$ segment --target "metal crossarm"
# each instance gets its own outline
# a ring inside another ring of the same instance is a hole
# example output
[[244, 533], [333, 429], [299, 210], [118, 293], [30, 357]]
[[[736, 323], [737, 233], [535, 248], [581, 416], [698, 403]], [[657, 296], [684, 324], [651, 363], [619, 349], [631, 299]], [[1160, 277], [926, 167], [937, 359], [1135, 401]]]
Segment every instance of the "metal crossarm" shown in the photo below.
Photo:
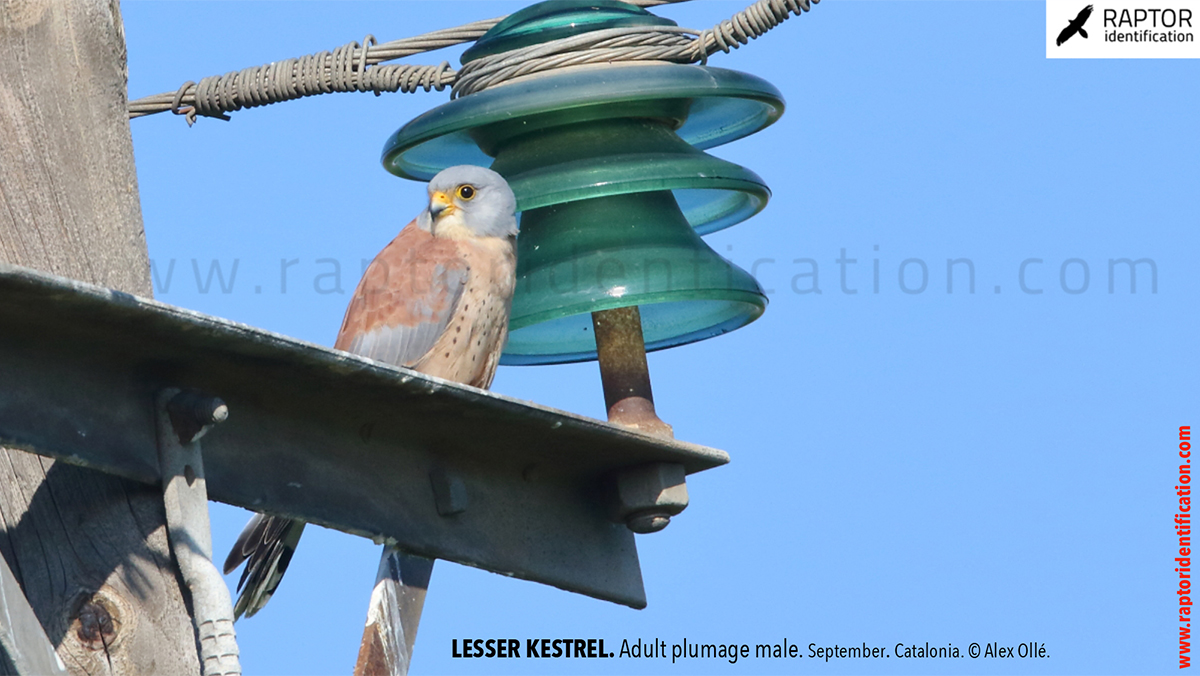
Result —
[[730, 458], [722, 451], [649, 435], [390, 366], [221, 319], [30, 270], [0, 265], [0, 443], [151, 484], [161, 483], [156, 437], [155, 396], [165, 388], [195, 389], [220, 398], [228, 405], [228, 419], [203, 438], [204, 467], [209, 499], [299, 519], [391, 543], [414, 554], [450, 560], [635, 607], [644, 607], [645, 598], [633, 535], [620, 516], [663, 503], [678, 486], [651, 484], [649, 492], [616, 487], [646, 484], [645, 477], [673, 477], [672, 466], [691, 473], [725, 464]]

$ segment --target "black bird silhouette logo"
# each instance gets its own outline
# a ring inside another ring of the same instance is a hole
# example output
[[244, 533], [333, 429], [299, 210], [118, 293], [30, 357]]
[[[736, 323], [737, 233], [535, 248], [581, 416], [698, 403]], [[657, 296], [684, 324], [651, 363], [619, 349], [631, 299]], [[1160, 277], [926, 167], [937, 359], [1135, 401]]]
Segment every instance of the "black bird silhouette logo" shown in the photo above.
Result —
[[1065, 42], [1078, 33], [1084, 38], [1088, 38], [1088, 34], [1083, 28], [1093, 11], [1093, 5], [1089, 5], [1082, 9], [1079, 13], [1060, 33], [1057, 38], [1056, 42], [1057, 46], [1061, 46]]

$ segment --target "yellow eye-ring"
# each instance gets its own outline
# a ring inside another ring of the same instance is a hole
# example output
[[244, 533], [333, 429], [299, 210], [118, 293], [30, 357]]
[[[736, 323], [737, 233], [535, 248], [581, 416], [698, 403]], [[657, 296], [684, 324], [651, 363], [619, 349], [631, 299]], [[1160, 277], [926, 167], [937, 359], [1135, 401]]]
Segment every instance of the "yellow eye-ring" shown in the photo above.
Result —
[[476, 189], [472, 186], [468, 184], [465, 184], [458, 187], [457, 192], [457, 196], [461, 199], [466, 200], [470, 200], [476, 195]]

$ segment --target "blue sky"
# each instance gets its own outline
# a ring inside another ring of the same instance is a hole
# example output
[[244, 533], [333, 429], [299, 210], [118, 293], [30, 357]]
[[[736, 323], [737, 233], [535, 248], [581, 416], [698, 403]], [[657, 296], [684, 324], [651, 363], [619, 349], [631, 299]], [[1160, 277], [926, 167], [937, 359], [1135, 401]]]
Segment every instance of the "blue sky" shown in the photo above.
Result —
[[[711, 65], [748, 71], [775, 83], [789, 103], [783, 119], [763, 132], [713, 152], [760, 173], [775, 193], [762, 215], [706, 239], [716, 251], [758, 275], [772, 302], [760, 321], [727, 336], [649, 356], [659, 413], [682, 439], [727, 450], [732, 464], [689, 478], [691, 506], [662, 533], [637, 538], [650, 607], [639, 611], [444, 562], [436, 567], [417, 643], [413, 673], [1080, 673], [1160, 673], [1177, 668], [1173, 515], [1177, 428], [1197, 422], [1195, 314], [1200, 287], [1193, 256], [1200, 241], [1200, 94], [1197, 61], [1051, 61], [1045, 57], [1043, 2], [828, 1], [733, 54], [713, 56]], [[331, 344], [362, 265], [421, 209], [424, 187], [386, 174], [378, 155], [391, 132], [448, 96], [335, 94], [235, 114], [231, 122], [202, 119], [191, 129], [171, 114], [131, 122], [147, 236], [160, 281], [158, 299], [323, 344]], [[130, 2], [123, 3], [132, 98], [172, 90], [183, 81], [334, 47], [372, 33], [383, 41], [514, 12], [516, 2]], [[369, 541], [315, 527], [308, 529], [285, 581], [267, 609], [237, 627], [248, 674], [347, 674], [353, 665], [379, 552]], [[453, 660], [450, 641], [467, 637], [585, 637], [714, 643], [798, 643], [805, 657], [797, 660]], [[494, 391], [596, 417], [605, 414], [596, 364], [500, 368]], [[813, 660], [807, 645], [934, 645], [1032, 642], [1046, 645], [1045, 659]], [[745, 3], [705, 0], [656, 10], [686, 26], [707, 28]], [[214, 543], [222, 555], [248, 517], [242, 509], [213, 504]], [[1109, 293], [1109, 259], [1150, 258], [1157, 270], [1157, 292], [1143, 263], [1134, 295], [1120, 265]], [[239, 268], [232, 285], [199, 290], [192, 259], [203, 277], [212, 261]], [[977, 280], [970, 294], [962, 265], [948, 294], [947, 259], [970, 258]], [[456, 62], [462, 48], [411, 58], [416, 63]], [[282, 259], [296, 259], [286, 294], [279, 288]], [[797, 259], [815, 259], [820, 293], [809, 293], [811, 266]]]

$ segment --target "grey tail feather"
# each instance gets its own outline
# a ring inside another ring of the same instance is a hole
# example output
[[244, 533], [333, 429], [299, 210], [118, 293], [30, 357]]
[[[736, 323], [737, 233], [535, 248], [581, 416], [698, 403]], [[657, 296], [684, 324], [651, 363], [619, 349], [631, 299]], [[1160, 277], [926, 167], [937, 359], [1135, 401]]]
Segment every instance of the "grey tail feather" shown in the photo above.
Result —
[[245, 527], [232, 548], [224, 564], [224, 570], [227, 575], [234, 570], [245, 560], [246, 565], [237, 587], [240, 593], [234, 609], [235, 619], [242, 616], [251, 617], [265, 606], [278, 586], [294, 552], [304, 528], [304, 522], [279, 517], [256, 514]]

